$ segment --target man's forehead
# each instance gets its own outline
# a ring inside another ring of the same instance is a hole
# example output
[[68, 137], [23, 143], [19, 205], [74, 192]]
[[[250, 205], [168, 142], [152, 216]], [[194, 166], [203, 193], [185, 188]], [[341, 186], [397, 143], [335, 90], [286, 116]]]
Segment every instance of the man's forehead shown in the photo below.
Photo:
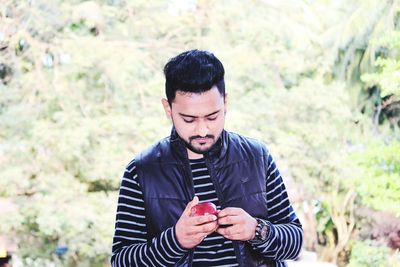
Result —
[[220, 106], [224, 101], [222, 96], [218, 93], [219, 94], [201, 93], [202, 94], [194, 93], [184, 93], [182, 94], [177, 94], [175, 98], [172, 102], [172, 106], [191, 106], [204, 107], [204, 108], [208, 106]]
[[182, 115], [197, 117], [204, 117], [217, 112], [222, 109], [223, 109], [224, 103], [223, 99], [218, 92], [218, 94], [213, 93], [213, 94], [206, 93], [200, 94], [194, 93], [188, 94], [186, 93], [177, 95], [172, 104], [171, 108], [176, 112]]

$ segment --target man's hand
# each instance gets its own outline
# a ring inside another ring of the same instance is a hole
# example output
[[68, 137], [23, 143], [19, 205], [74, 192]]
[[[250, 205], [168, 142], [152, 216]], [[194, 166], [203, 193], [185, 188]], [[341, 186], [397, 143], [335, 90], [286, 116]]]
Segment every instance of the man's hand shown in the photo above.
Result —
[[196, 205], [199, 201], [197, 196], [195, 196], [192, 201], [188, 203], [186, 207], [176, 225], [175, 229], [177, 238], [179, 243], [183, 248], [190, 249], [196, 246], [202, 242], [205, 237], [213, 232], [218, 228], [217, 219], [216, 215], [210, 215], [190, 217], [191, 208]]
[[257, 220], [248, 214], [247, 212], [240, 208], [229, 207], [222, 210], [218, 213], [218, 224], [221, 226], [225, 225], [228, 227], [222, 227], [224, 228], [218, 227], [217, 232], [226, 238], [232, 240], [236, 240], [247, 241], [253, 239], [255, 235], [255, 231], [257, 226]]

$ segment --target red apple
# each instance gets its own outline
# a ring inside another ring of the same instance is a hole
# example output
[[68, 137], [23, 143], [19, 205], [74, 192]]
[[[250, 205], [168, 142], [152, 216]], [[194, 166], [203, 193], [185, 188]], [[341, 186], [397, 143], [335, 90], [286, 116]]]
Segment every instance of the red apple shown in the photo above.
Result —
[[191, 212], [190, 216], [192, 217], [194, 216], [213, 215], [217, 215], [217, 211], [216, 207], [213, 203], [209, 202], [203, 202], [205, 203], [200, 203], [191, 208]]

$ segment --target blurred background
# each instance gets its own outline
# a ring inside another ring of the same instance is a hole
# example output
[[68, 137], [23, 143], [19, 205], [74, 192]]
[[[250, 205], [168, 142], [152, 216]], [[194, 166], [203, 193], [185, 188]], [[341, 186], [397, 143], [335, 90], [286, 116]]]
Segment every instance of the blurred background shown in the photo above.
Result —
[[226, 83], [229, 99], [226, 129], [263, 140], [271, 150], [282, 172], [292, 200], [305, 229], [305, 250], [319, 260], [342, 266], [400, 266], [400, 0], [241, 0], [162, 0], [99, 0], [91, 1], [23, 0], [0, 0], [0, 249], [4, 258], [11, 255], [13, 266], [109, 266], [119, 183], [125, 166], [136, 153], [169, 133], [171, 125], [164, 115], [160, 101], [164, 94], [164, 80], [162, 69], [168, 59], [182, 51], [195, 48], [210, 50], [223, 62], [226, 72]]

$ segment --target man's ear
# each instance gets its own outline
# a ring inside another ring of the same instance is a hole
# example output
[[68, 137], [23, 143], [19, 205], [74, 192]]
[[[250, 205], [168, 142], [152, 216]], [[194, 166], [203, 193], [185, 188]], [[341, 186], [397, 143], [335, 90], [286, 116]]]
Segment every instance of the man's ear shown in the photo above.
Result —
[[169, 104], [168, 100], [164, 98], [162, 98], [161, 101], [162, 104], [166, 115], [168, 119], [172, 119], [171, 110], [171, 106]]

